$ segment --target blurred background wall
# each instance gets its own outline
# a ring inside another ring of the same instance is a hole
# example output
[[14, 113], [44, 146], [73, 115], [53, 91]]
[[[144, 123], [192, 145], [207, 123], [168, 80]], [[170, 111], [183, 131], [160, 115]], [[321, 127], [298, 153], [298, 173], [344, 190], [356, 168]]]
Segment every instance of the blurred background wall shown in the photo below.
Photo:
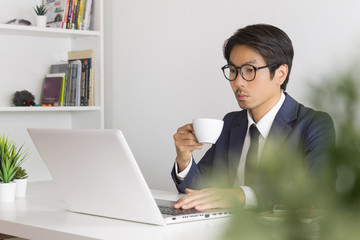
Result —
[[[173, 135], [179, 127], [199, 117], [222, 118], [227, 112], [240, 110], [229, 85], [223, 76], [220, 68], [226, 63], [222, 55], [222, 43], [239, 28], [250, 24], [263, 23], [273, 24], [284, 30], [293, 41], [295, 56], [287, 92], [300, 102], [312, 107], [309, 94], [310, 83], [327, 84], [327, 76], [335, 75], [353, 65], [359, 60], [358, 55], [360, 44], [360, 18], [358, 14], [360, 7], [360, 1], [352, 0], [337, 1], [333, 0], [305, 0], [301, 1], [291, 0], [265, 0], [253, 1], [230, 0], [104, 0], [105, 40], [105, 128], [121, 128], [150, 187], [157, 189], [175, 190], [170, 175], [175, 158]], [[195, 157], [198, 161], [206, 150], [195, 152]]]

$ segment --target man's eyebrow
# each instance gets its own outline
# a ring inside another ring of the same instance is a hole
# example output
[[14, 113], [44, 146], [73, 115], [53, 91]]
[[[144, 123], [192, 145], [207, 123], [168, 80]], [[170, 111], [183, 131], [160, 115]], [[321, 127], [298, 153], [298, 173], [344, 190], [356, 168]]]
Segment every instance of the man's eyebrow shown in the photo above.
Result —
[[[248, 61], [247, 61], [241, 65], [241, 66], [245, 64], [252, 64], [257, 63], [257, 60], [256, 59], [252, 59]], [[231, 64], [235, 66], [237, 66], [230, 60], [229, 59], [229, 64]]]
[[253, 60], [250, 60], [244, 63], [245, 64], [250, 64], [257, 63], [257, 60], [255, 59], [251, 59]]

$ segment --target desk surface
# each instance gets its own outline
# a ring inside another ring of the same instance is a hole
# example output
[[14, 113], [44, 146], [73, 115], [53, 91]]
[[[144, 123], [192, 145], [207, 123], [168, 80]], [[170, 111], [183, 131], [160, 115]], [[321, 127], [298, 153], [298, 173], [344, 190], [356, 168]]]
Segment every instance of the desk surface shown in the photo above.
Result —
[[[219, 239], [222, 235], [228, 219], [213, 219], [201, 221], [160, 226], [132, 222], [89, 215], [70, 212], [66, 210], [66, 206], [58, 194], [56, 186], [51, 182], [37, 182], [28, 184], [28, 189], [26, 198], [22, 199], [17, 199], [12, 203], [0, 202], [0, 232], [3, 233], [29, 239], [43, 240], [54, 239], [52, 240], [61, 239], [73, 240], [82, 239], [169, 239], [175, 240], [178, 239]], [[155, 197], [173, 200], [179, 197], [176, 193], [154, 190], [153, 193]]]

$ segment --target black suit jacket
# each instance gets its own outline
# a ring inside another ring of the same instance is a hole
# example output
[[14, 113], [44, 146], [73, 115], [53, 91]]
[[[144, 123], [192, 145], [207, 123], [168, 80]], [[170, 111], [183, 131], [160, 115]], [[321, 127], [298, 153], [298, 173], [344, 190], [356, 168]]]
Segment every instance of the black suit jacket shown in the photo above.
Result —
[[[316, 174], [328, 164], [325, 156], [328, 147], [335, 143], [335, 132], [333, 122], [330, 116], [326, 113], [313, 110], [304, 106], [285, 93], [286, 97], [284, 102], [276, 116], [266, 141], [265, 148], [269, 139], [276, 139], [275, 146], [272, 146], [276, 152], [281, 153], [285, 145], [291, 149], [295, 156], [301, 155], [307, 168], [312, 172]], [[228, 113], [224, 118], [224, 126], [221, 135], [215, 144], [209, 149], [197, 165], [193, 160], [192, 167], [184, 180], [180, 183], [176, 176], [175, 169], [172, 170], [172, 177], [179, 192], [184, 192], [185, 188], [198, 189], [211, 186], [220, 182], [222, 186], [225, 185], [232, 186], [236, 178], [237, 171], [248, 125], [247, 114], [246, 110]], [[249, 186], [254, 190], [261, 208], [271, 207], [277, 201], [270, 190], [269, 184], [266, 179], [262, 178], [262, 174], [259, 170], [254, 185]], [[287, 171], [294, 171], [297, 169], [287, 169]], [[297, 158], [287, 160], [292, 161]]]

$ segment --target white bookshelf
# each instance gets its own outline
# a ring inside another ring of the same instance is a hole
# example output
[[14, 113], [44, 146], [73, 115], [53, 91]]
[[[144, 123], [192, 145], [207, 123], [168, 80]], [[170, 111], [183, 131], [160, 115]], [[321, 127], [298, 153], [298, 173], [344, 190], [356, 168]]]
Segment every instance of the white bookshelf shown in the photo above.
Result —
[[[18, 145], [25, 143], [25, 148], [31, 152], [31, 157], [23, 164], [29, 174], [29, 181], [49, 180], [51, 177], [42, 161], [27, 132], [27, 128], [92, 128], [100, 129], [104, 128], [104, 77], [103, 14], [103, 0], [93, 0], [91, 26], [91, 31], [48, 28], [40, 28], [35, 26], [35, 14], [32, 7], [42, 2], [37, 0], [2, 0], [0, 4], [0, 43], [2, 51], [0, 58], [1, 77], [0, 98], [0, 134], [5, 133], [10, 139], [14, 139]], [[51, 64], [57, 64], [67, 60], [67, 51], [93, 49], [95, 53], [95, 106], [65, 107], [17, 107], [12, 105], [13, 94], [17, 91], [28, 90], [34, 95], [36, 104], [40, 104], [44, 77], [49, 71]], [[32, 22], [32, 26], [12, 25], [4, 24], [13, 18], [25, 19]]]
[[41, 36], [45, 37], [49, 36], [58, 37], [64, 37], [77, 38], [82, 36], [84, 37], [88, 37], [92, 36], [97, 37], [101, 36], [100, 31], [90, 31], [74, 30], [68, 29], [46, 28], [41, 28], [34, 26], [13, 25], [9, 24], [0, 24], [0, 29], [2, 32], [6, 32], [9, 34], [17, 34], [24, 35], [26, 34], [34, 36]]
[[81, 111], [100, 111], [102, 110], [100, 106], [90, 106], [86, 107], [78, 106], [80, 107], [72, 106], [66, 106], [64, 107], [0, 107], [0, 112], [62, 112]]

